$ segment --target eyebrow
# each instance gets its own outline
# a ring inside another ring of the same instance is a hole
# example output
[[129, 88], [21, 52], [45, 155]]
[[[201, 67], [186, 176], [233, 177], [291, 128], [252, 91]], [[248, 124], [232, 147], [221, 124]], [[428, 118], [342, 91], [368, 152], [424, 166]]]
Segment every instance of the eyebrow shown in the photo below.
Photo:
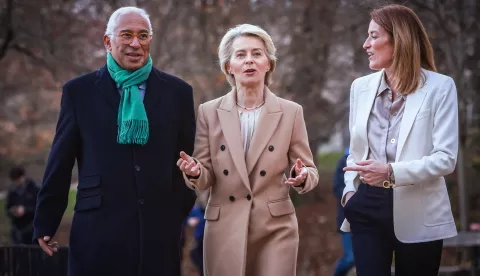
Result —
[[[252, 51], [256, 51], [260, 50], [261, 51], [265, 51], [261, 48], [253, 48]], [[242, 51], [246, 51], [246, 49], [238, 49], [240, 50], [236, 50], [235, 53], [238, 52]]]
[[[126, 29], [122, 30], [120, 30], [120, 33], [125, 32], [129, 32], [133, 33], [134, 31]], [[138, 32], [140, 33], [146, 33], [150, 32], [146, 29], [143, 29]]]

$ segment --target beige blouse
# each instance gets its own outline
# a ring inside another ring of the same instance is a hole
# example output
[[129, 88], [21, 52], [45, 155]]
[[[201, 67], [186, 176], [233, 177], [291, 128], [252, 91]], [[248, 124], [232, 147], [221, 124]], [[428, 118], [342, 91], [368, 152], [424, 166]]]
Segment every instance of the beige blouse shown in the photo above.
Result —
[[397, 99], [392, 103], [392, 91], [386, 82], [384, 72], [383, 74], [371, 112], [369, 116], [367, 130], [369, 149], [368, 159], [372, 159], [389, 163], [395, 162], [396, 153], [401, 122], [403, 117], [406, 99], [407, 97], [397, 92]]
[[244, 150], [245, 154], [248, 150], [257, 124], [262, 108], [262, 107], [257, 109], [249, 111], [244, 111], [238, 110], [239, 114], [241, 128], [241, 132]]

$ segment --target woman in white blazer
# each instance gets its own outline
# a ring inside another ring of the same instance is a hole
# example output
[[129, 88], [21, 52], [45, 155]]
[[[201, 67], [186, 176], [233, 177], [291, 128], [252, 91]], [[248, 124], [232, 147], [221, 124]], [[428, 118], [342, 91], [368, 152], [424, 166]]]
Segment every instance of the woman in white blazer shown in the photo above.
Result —
[[436, 73], [432, 48], [422, 24], [414, 12], [406, 7], [398, 5], [388, 5], [371, 11], [371, 20], [368, 31], [368, 37], [363, 46], [368, 55], [370, 69], [380, 71], [355, 80], [351, 87], [349, 124], [351, 141], [345, 176], [345, 187], [342, 200], [346, 218], [341, 229], [345, 231], [351, 231], [357, 275], [364, 276], [390, 275], [393, 252], [395, 252], [395, 265], [396, 275], [421, 276], [437, 275], [441, 257], [443, 239], [457, 235], [444, 177], [454, 171], [458, 148], [458, 118], [456, 86], [450, 77]]

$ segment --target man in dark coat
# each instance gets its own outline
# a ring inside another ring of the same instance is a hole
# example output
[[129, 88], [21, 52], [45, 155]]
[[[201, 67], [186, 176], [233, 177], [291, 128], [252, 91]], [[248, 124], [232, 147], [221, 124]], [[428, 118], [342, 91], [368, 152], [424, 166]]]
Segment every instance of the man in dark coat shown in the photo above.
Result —
[[192, 88], [182, 80], [153, 68], [149, 52], [152, 30], [149, 18], [144, 10], [132, 7], [116, 10], [109, 19], [103, 42], [107, 50], [107, 65], [95, 72], [74, 79], [64, 84], [59, 118], [41, 189], [38, 196], [37, 210], [34, 222], [34, 237], [47, 254], [52, 255], [56, 252], [56, 244], [51, 239], [58, 227], [67, 204], [73, 166], [76, 159], [78, 166], [78, 190], [70, 237], [68, 275], [73, 276], [148, 276], [152, 275], [175, 276], [180, 275], [180, 260], [179, 241], [183, 223], [195, 201], [195, 193], [187, 188], [176, 164], [180, 150], [192, 154], [195, 134], [195, 124]]
[[39, 189], [33, 180], [26, 177], [24, 167], [15, 167], [11, 169], [9, 176], [12, 182], [12, 184], [8, 191], [6, 203], [5, 207], [7, 215], [11, 220], [12, 224], [12, 240], [14, 244], [32, 244], [33, 226], [33, 220], [35, 211], [37, 195]]

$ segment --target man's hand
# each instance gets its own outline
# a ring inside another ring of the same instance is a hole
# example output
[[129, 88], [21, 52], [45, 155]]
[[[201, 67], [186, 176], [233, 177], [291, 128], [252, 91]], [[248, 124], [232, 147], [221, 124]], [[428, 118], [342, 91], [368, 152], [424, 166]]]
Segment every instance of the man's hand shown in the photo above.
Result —
[[299, 186], [304, 183], [306, 178], [308, 174], [308, 170], [305, 167], [301, 159], [297, 159], [296, 163], [294, 166], [295, 173], [296, 177], [292, 178], [293, 177], [288, 178], [285, 182], [285, 184], [295, 186]]
[[13, 216], [18, 217], [22, 217], [25, 213], [25, 209], [23, 205], [19, 205], [15, 206], [12, 206], [9, 210], [9, 211]]
[[195, 217], [192, 217], [187, 220], [187, 224], [191, 227], [195, 227], [199, 224], [200, 220], [199, 219]]
[[356, 171], [360, 176], [360, 180], [364, 183], [371, 185], [376, 185], [388, 179], [388, 164], [379, 161], [373, 160], [367, 160], [363, 161], [356, 162], [356, 166], [348, 166], [343, 169], [345, 171]]
[[25, 207], [23, 205], [19, 205], [16, 209], [16, 216], [19, 217], [23, 217], [25, 213]]
[[58, 243], [55, 241], [49, 242], [51, 238], [48, 236], [43, 236], [45, 237], [41, 237], [37, 238], [38, 243], [44, 252], [50, 256], [53, 256], [54, 253], [58, 251]]
[[181, 151], [180, 154], [180, 158], [177, 162], [177, 165], [180, 169], [183, 172], [187, 175], [191, 177], [198, 177], [200, 173], [200, 169], [199, 164], [196, 164], [196, 163], [192, 157], [185, 153], [186, 152]]

